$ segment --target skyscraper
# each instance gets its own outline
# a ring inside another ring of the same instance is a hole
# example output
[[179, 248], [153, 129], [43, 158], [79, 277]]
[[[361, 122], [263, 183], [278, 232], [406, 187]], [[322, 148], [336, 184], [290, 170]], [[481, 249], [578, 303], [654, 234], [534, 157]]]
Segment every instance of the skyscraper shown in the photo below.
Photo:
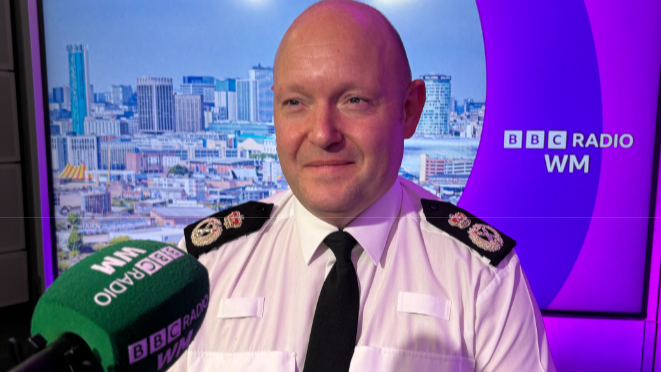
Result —
[[271, 88], [273, 85], [273, 69], [270, 67], [262, 67], [260, 63], [249, 71], [249, 79], [257, 81], [258, 115], [255, 121], [260, 122], [271, 122], [273, 117], [273, 92]]
[[189, 94], [202, 95], [204, 103], [214, 103], [215, 82], [215, 78], [211, 76], [184, 76], [180, 89], [181, 93], [185, 94]]
[[257, 122], [259, 113], [258, 81], [253, 79], [241, 79], [236, 81], [237, 109], [237, 121], [242, 122]]
[[93, 94], [90, 82], [89, 73], [88, 48], [81, 44], [73, 44], [67, 45], [69, 68], [71, 102], [71, 106], [73, 126], [73, 131], [79, 135], [84, 135], [84, 120], [87, 115], [91, 113], [93, 101]]
[[137, 79], [137, 91], [139, 120], [139, 127], [141, 132], [156, 133], [170, 132], [174, 131], [174, 107], [172, 78], [166, 78], [142, 77]]
[[236, 79], [226, 79], [222, 80], [216, 80], [215, 93], [214, 91], [215, 101], [214, 113], [216, 117], [216, 120], [233, 122], [237, 121], [237, 102]]
[[427, 135], [441, 135], [449, 133], [449, 122], [451, 95], [451, 77], [447, 75], [429, 74], [421, 77], [425, 83], [426, 89], [426, 101], [419, 124], [416, 130], [416, 134]]
[[133, 93], [131, 85], [111, 85], [111, 102], [115, 105], [128, 105], [131, 99]]
[[204, 130], [203, 101], [203, 96], [194, 94], [175, 94], [175, 132], [196, 132]]
[[53, 171], [59, 171], [64, 169], [68, 161], [67, 150], [67, 141], [66, 137], [58, 136], [51, 136], [51, 154], [52, 165]]

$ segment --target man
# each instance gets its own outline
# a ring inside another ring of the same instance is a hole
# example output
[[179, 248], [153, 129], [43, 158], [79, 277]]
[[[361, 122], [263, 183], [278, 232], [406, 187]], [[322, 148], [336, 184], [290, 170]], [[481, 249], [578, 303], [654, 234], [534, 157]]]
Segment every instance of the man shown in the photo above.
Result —
[[425, 88], [422, 80], [412, 80], [405, 51], [397, 32], [378, 11], [362, 3], [345, 0], [325, 0], [310, 7], [293, 22], [281, 41], [274, 63], [274, 111], [278, 156], [291, 191], [224, 211], [187, 227], [181, 246], [196, 256], [209, 270], [211, 286], [210, 304], [202, 329], [173, 370], [218, 371], [554, 371], [542, 319], [516, 255], [512, 250], [514, 241], [468, 213], [439, 200], [416, 185], [397, 176], [403, 155], [404, 139], [413, 136], [425, 102]]

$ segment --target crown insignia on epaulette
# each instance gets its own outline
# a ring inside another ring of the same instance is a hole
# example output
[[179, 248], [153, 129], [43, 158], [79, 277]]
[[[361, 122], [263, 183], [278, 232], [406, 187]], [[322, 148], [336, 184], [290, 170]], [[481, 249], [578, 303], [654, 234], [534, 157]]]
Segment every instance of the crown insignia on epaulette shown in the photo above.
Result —
[[492, 266], [496, 266], [506, 257], [516, 244], [515, 241], [485, 222], [464, 210], [452, 204], [436, 200], [421, 199], [424, 213], [428, 222], [459, 240], [483, 256], [489, 259]]
[[226, 229], [235, 228], [240, 228], [242, 224], [242, 222], [245, 217], [240, 212], [236, 211], [234, 211], [229, 215], [224, 218], [224, 225]]

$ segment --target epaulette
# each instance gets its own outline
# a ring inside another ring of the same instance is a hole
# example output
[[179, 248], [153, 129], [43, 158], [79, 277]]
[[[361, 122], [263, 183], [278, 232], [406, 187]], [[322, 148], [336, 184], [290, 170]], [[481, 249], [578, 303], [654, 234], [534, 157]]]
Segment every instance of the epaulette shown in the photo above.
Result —
[[271, 212], [274, 205], [251, 201], [214, 214], [187, 226], [184, 230], [184, 235], [186, 242], [186, 246], [188, 253], [197, 258], [201, 255], [230, 241], [253, 232], [259, 230], [270, 217]]
[[497, 266], [510, 252], [516, 244], [514, 240], [470, 213], [450, 203], [435, 200], [421, 199], [424, 213], [428, 222], [462, 242], [482, 256], [488, 258], [492, 266]]

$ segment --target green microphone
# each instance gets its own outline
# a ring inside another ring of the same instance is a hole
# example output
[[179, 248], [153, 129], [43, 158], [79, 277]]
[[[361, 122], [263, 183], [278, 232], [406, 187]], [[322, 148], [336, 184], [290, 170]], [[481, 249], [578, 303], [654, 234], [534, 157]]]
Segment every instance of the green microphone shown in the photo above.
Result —
[[[196, 259], [179, 249], [166, 244], [152, 241], [127, 241], [110, 246], [82, 260], [58, 278], [40, 299], [35, 309], [32, 321], [32, 333], [41, 335], [50, 347], [34, 355], [12, 371], [60, 371], [55, 365], [66, 365], [62, 351], [70, 346], [85, 350], [85, 355], [90, 355], [93, 363], [104, 371], [163, 371], [172, 366], [190, 344], [201, 326], [207, 310], [209, 298], [209, 280], [207, 270]], [[50, 364], [53, 368], [43, 369], [42, 364]]]

